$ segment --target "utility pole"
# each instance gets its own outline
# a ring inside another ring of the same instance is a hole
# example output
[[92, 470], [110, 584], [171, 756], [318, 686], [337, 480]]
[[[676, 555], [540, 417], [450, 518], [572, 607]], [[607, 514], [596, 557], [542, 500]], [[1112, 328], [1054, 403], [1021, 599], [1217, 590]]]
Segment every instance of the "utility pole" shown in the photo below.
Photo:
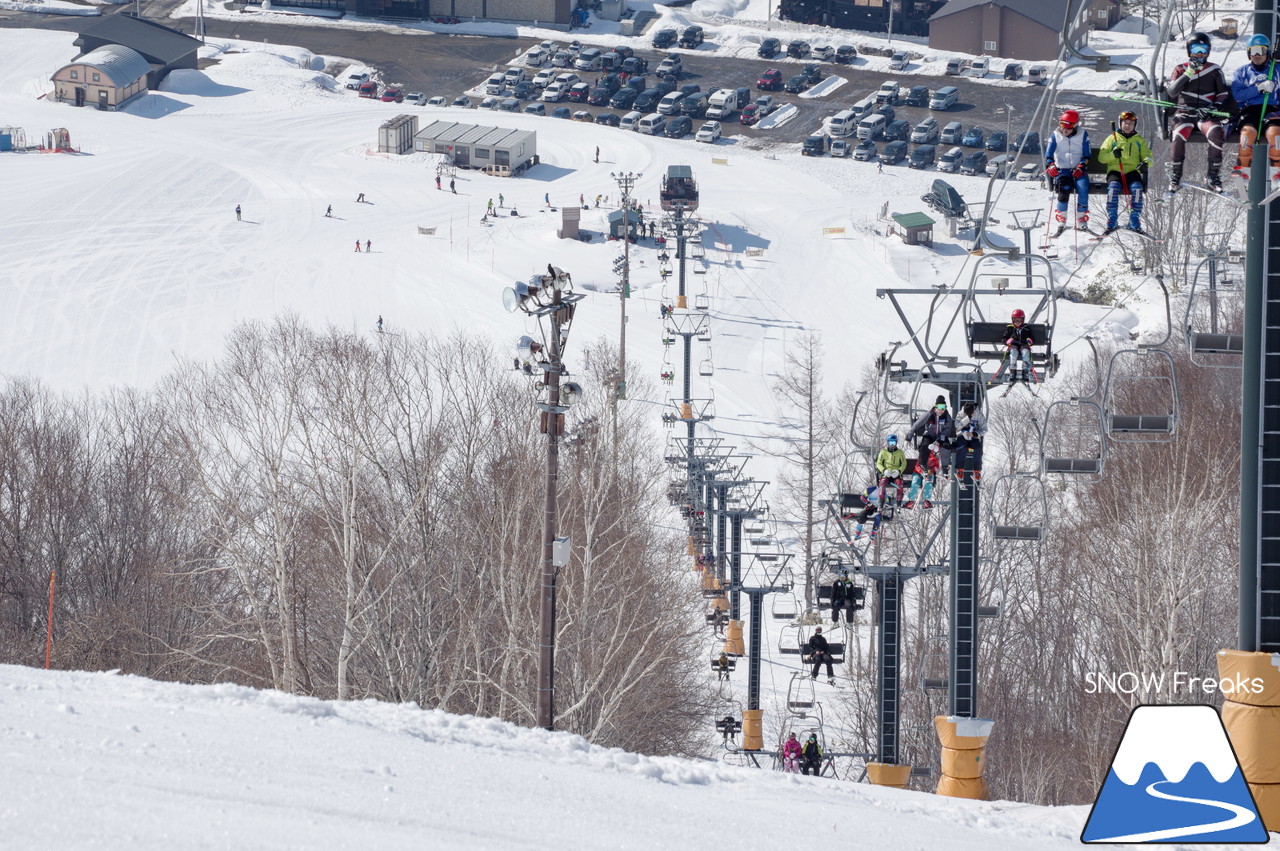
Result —
[[630, 297], [629, 282], [629, 258], [630, 234], [629, 215], [631, 192], [637, 179], [644, 176], [640, 173], [624, 172], [610, 173], [618, 186], [621, 194], [623, 215], [623, 240], [624, 248], [621, 272], [620, 301], [620, 335], [619, 339], [620, 355], [617, 381], [615, 387], [615, 402], [626, 398], [626, 300]]

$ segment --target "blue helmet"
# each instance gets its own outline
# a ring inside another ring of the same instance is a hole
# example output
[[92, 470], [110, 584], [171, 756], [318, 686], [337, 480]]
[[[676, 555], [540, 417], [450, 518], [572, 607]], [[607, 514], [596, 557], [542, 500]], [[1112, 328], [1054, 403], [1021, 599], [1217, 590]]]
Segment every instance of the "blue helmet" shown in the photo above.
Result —
[[[1259, 33], [1251, 37], [1248, 43], [1247, 50], [1247, 55], [1251, 56], [1260, 55], [1265, 56], [1269, 55], [1271, 48], [1271, 40], [1266, 36]], [[1262, 48], [1258, 51], [1256, 48]]]
[[898, 442], [898, 438], [896, 434], [890, 434], [886, 439], [886, 444], [890, 446], [896, 446]]

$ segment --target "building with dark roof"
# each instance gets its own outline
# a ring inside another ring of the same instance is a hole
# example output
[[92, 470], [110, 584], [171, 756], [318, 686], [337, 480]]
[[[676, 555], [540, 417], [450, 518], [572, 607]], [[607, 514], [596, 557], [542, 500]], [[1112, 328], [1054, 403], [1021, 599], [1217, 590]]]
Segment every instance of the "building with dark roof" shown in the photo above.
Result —
[[541, 26], [568, 29], [575, 4], [570, 0], [285, 0], [280, 4], [304, 7], [332, 7], [336, 5], [347, 12], [362, 16], [430, 19], [434, 18], [501, 21], [524, 23], [536, 22]]
[[170, 28], [118, 12], [96, 19], [84, 29], [73, 43], [82, 53], [53, 75], [56, 101], [80, 106], [92, 105], [102, 109], [118, 109], [147, 90], [156, 88], [169, 72], [177, 68], [196, 69], [200, 41]]
[[[929, 19], [929, 47], [936, 49], [1025, 60], [1051, 60], [1057, 58], [1060, 50], [1060, 40], [1068, 0], [950, 0]], [[1119, 13], [1113, 0], [1095, 0], [1090, 5], [1090, 23], [1115, 22]], [[1106, 13], [1103, 18], [1094, 17], [1094, 7]]]
[[[920, 36], [927, 34], [929, 18], [944, 4], [946, 0], [779, 0], [778, 12], [780, 19], [847, 29], [855, 29], [870, 32], [888, 32], [891, 21], [893, 34]], [[891, 15], [891, 1], [894, 5]]]
[[515, 176], [538, 162], [535, 131], [518, 130], [445, 121], [434, 121], [415, 134], [413, 147], [415, 151], [443, 154], [457, 167], [482, 170], [490, 174], [501, 176]]

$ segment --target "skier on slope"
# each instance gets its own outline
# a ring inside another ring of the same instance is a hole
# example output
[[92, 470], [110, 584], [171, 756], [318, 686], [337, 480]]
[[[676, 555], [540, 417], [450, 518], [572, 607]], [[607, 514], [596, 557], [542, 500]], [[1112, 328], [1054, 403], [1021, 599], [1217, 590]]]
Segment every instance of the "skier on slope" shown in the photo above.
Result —
[[794, 774], [799, 773], [799, 760], [802, 753], [802, 749], [801, 744], [796, 737], [795, 733], [791, 732], [783, 746], [782, 753], [784, 768], [784, 773], [790, 773]]
[[1109, 234], [1117, 229], [1120, 194], [1124, 193], [1131, 196], [1131, 206], [1128, 229], [1141, 233], [1140, 215], [1143, 209], [1147, 170], [1152, 161], [1152, 153], [1144, 138], [1137, 134], [1137, 114], [1131, 111], [1123, 111], [1118, 118], [1118, 128], [1102, 142], [1098, 154], [1099, 161], [1108, 167], [1107, 179], [1108, 183], [1106, 210], [1107, 214], [1107, 225], [1103, 233]]
[[1231, 82], [1231, 92], [1239, 110], [1234, 122], [1240, 129], [1240, 139], [1233, 174], [1246, 179], [1252, 162], [1253, 147], [1261, 127], [1267, 140], [1269, 161], [1273, 172], [1280, 168], [1280, 106], [1276, 92], [1277, 79], [1270, 41], [1265, 35], [1256, 34], [1248, 42], [1249, 62], [1236, 70]]
[[1089, 181], [1085, 170], [1091, 151], [1087, 132], [1081, 128], [1079, 114], [1076, 110], [1068, 109], [1060, 116], [1058, 128], [1051, 136], [1045, 151], [1046, 174], [1052, 188], [1057, 193], [1057, 204], [1054, 219], [1057, 225], [1056, 237], [1066, 229], [1068, 201], [1073, 188], [1077, 194], [1076, 211], [1076, 230], [1086, 230], [1089, 219], [1088, 204]]
[[933, 506], [931, 501], [937, 476], [941, 468], [941, 464], [938, 452], [931, 449], [931, 444], [926, 443], [922, 447], [918, 458], [914, 464], [910, 487], [907, 496], [907, 501], [903, 506], [908, 509], [913, 509], [917, 507], [917, 497], [923, 495], [919, 507], [927, 510]]
[[1234, 111], [1235, 103], [1221, 67], [1209, 61], [1210, 39], [1204, 32], [1194, 32], [1186, 44], [1188, 60], [1175, 68], [1166, 89], [1169, 99], [1176, 104], [1172, 135], [1170, 175], [1168, 193], [1173, 194], [1180, 190], [1187, 143], [1194, 129], [1198, 126], [1208, 143], [1207, 181], [1210, 189], [1216, 192], [1222, 191], [1220, 172], [1222, 163], [1226, 132], [1225, 121], [1219, 116], [1209, 115], [1209, 111]]
[[904, 452], [899, 448], [897, 434], [891, 434], [886, 439], [886, 446], [878, 454], [875, 465], [877, 470], [880, 501], [882, 504], [885, 497], [888, 485], [891, 481], [896, 483], [897, 487], [896, 500], [900, 502], [903, 496], [904, 488], [902, 476], [906, 469], [906, 460]]
[[1029, 375], [1038, 385], [1039, 381], [1032, 366], [1031, 346], [1036, 345], [1029, 328], [1025, 323], [1025, 312], [1021, 309], [1015, 309], [1012, 313], [1010, 322], [1006, 327], [1004, 338], [1007, 349], [1006, 356], [997, 372], [988, 383], [988, 386], [1001, 383], [1005, 371], [1016, 361], [1022, 366], [1021, 377], [1014, 371], [1010, 378], [1011, 383], [1020, 379], [1027, 384]]
[[929, 463], [926, 454], [937, 451], [940, 456], [940, 471], [944, 477], [949, 477], [950, 471], [952, 442], [955, 435], [955, 426], [954, 417], [948, 412], [945, 396], [940, 395], [936, 398], [935, 405], [914, 423], [909, 436], [913, 438], [924, 437], [926, 442], [920, 453], [924, 461], [923, 468], [928, 469]]
[[981, 476], [983, 440], [987, 430], [987, 419], [976, 403], [971, 402], [964, 405], [961, 417], [957, 420], [958, 436], [955, 449], [955, 468], [956, 480], [961, 490], [968, 488], [964, 479], [964, 472], [969, 471], [975, 487], [980, 486]]

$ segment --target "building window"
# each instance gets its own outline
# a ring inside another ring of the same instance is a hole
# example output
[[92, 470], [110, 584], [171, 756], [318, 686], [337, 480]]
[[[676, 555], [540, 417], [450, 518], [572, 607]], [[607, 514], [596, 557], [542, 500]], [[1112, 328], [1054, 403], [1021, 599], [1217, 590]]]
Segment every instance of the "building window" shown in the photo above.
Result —
[[489, 159], [489, 151], [486, 149], [474, 149], [474, 156], [478, 159]]
[[451, 153], [449, 146], [443, 143], [435, 143], [435, 153]]
[[78, 71], [72, 70], [70, 73], [70, 79], [74, 80], [78, 80]]
[[997, 43], [994, 41], [984, 41], [984, 50], [988, 50], [995, 51], [997, 48]]
[[92, 81], [95, 82], [100, 82], [100, 74], [96, 72], [95, 71], [92, 75]]

